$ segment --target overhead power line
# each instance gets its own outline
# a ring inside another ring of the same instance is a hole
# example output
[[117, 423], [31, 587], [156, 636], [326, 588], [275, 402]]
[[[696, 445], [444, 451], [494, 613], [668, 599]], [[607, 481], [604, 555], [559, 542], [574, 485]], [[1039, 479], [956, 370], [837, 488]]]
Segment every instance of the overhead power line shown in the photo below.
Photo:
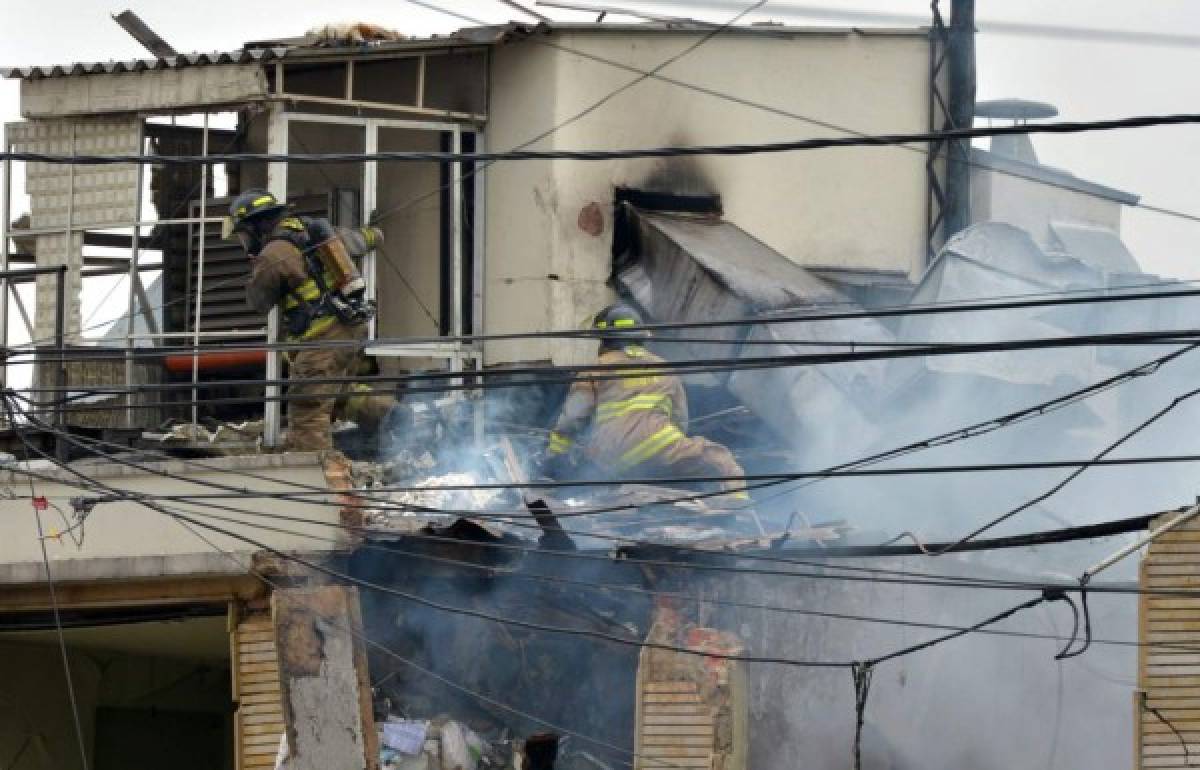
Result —
[[[788, 571], [660, 559], [645, 559], [622, 556], [621, 563], [709, 572], [814, 579], [822, 579], [949, 588], [1052, 591], [1083, 591], [1084, 587], [1071, 584], [942, 576], [923, 573], [824, 564], [818, 565], [823, 570], [834, 569], [873, 573], [867, 575]], [[28, 443], [23, 436], [18, 436], [28, 451], [37, 455], [70, 474], [79, 478], [79, 483], [46, 477], [32, 470], [13, 467], [12, 471], [56, 483], [63, 483], [101, 494], [109, 499], [122, 499], [148, 506], [158, 505], [152, 496], [127, 492], [103, 485], [82, 472]], [[1097, 593], [1168, 596], [1200, 596], [1200, 591], [1159, 589], [1147, 590], [1116, 584], [1092, 584], [1085, 590]], [[536, 549], [512, 544], [479, 542], [478, 547], [527, 551], [536, 550], [538, 554], [565, 558], [613, 561], [609, 555], [589, 552]], [[713, 558], [723, 557], [735, 561], [790, 561], [782, 558], [743, 553], [716, 552], [671, 545], [672, 550], [690, 551]], [[209, 503], [208, 508], [250, 516], [270, 515], [234, 507]], [[411, 534], [406, 537], [434, 541], [461, 542], [453, 538], [431, 535]], [[142, 467], [118, 457], [109, 457], [112, 461], [134, 467]], [[210, 486], [214, 483], [189, 478], [190, 483]], [[77, 446], [84, 445], [64, 433], [65, 440]], [[6, 398], [3, 403], [6, 409], [13, 408]], [[395, 534], [385, 530], [382, 534]]]
[[930, 552], [936, 554], [943, 554], [954, 550], [980, 534], [987, 531], [1055, 495], [1089, 469], [1108, 462], [1105, 457], [1168, 414], [1182, 403], [1200, 394], [1200, 388], [1187, 392], [1175, 398], [1168, 404], [1135, 426], [1098, 452], [1091, 461], [1078, 465], [1072, 473], [1046, 491], [1006, 512], [973, 530], [950, 546]]
[[[1069, 25], [981, 18], [977, 16], [975, 22], [976, 30], [982, 34], [1055, 39], [1060, 40], [1190, 48], [1200, 47], [1200, 36], [1184, 33]], [[816, 19], [856, 26], [867, 25], [890, 27], [920, 27], [929, 24], [928, 16], [786, 1], [774, 0], [771, 4], [772, 13], [782, 17]], [[622, 0], [650, 6], [685, 8], [692, 12], [698, 9], [720, 12], [739, 5], [732, 0]]]
[[[1046, 298], [968, 301], [892, 306], [867, 310], [822, 312], [823, 305], [814, 305], [734, 318], [682, 321], [648, 322], [629, 329], [629, 333], [661, 332], [734, 327], [819, 323], [833, 321], [913, 317], [1104, 304], [1200, 297], [1200, 288], [1141, 292], [1128, 292], [1117, 288], [1092, 290], [1107, 292], [1100, 295], [1050, 297]], [[84, 353], [76, 349], [42, 345], [11, 349], [6, 358], [11, 361], [54, 352], [94, 360], [117, 356], [123, 360], [128, 353], [140, 358], [155, 358], [194, 352], [327, 349], [333, 347], [363, 348], [367, 346], [443, 342], [469, 343], [556, 338], [581, 339], [601, 339], [611, 334], [598, 329], [562, 329], [556, 330], [436, 336], [384, 337], [367, 340], [296, 341], [276, 343], [234, 343], [168, 345], [149, 350]], [[812, 345], [895, 347], [933, 347], [959, 343], [933, 341], [924, 343], [881, 340], [799, 340], [794, 342], [785, 339], [768, 341], [782, 346], [801, 343]], [[688, 337], [664, 337], [665, 342], [691, 342]], [[1200, 334], [1199, 330], [1187, 329], [1173, 333]], [[1137, 332], [1137, 334], [1168, 334], [1164, 331]], [[431, 373], [425, 377], [445, 377], [445, 374]], [[735, 344], [730, 340], [722, 340], [726, 344]]]
[[153, 165], [210, 165], [253, 162], [310, 164], [321, 163], [381, 162], [489, 163], [494, 162], [559, 160], [588, 161], [707, 156], [739, 156], [858, 147], [879, 147], [1014, 135], [1047, 134], [1068, 134], [1200, 123], [1200, 113], [1181, 113], [1161, 115], [1143, 115], [1100, 121], [1067, 121], [1007, 126], [990, 126], [907, 133], [801, 139], [781, 142], [655, 147], [618, 150], [518, 150], [503, 152], [392, 151], [369, 153], [238, 153], [214, 155], [71, 155], [25, 152], [0, 152], [0, 160], [67, 165], [103, 165], [126, 164]]
[[[977, 437], [1048, 414], [1139, 378], [1155, 374], [1161, 367], [1197, 349], [1194, 345], [1175, 351], [1113, 376], [1067, 393], [1009, 413], [829, 467], [823, 470], [833, 471], [875, 464], [909, 454]], [[627, 504], [616, 504], [556, 513], [559, 518], [586, 516], [636, 509], [643, 506]], [[649, 504], [666, 505], [703, 500], [724, 493], [719, 491], [685, 495], [659, 496]], [[303, 491], [292, 493], [278, 493], [278, 499], [302, 499], [308, 495], [326, 492], [325, 488], [292, 482], [288, 485]], [[225, 470], [194, 459], [179, 459], [162, 452], [150, 451], [150, 455], [207, 471]], [[355, 498], [365, 507], [391, 507], [391, 501], [359, 490]], [[452, 515], [473, 515], [478, 518], [492, 514], [469, 510], [421, 507], [424, 512]], [[83, 442], [92, 448], [103, 447], [118, 451], [126, 449], [123, 445], [101, 439], [89, 438]], [[748, 490], [759, 490], [786, 483], [778, 480], [748, 484]], [[243, 470], [235, 474], [239, 477], [275, 482], [270, 478]], [[614, 538], [616, 542], [630, 543], [628, 538]], [[822, 550], [827, 557], [838, 550]], [[807, 484], [817, 483], [824, 479], [812, 479]], [[959, 549], [972, 548], [969, 543]], [[791, 530], [790, 520], [785, 530]]]
[[[522, 580], [662, 598], [688, 602], [837, 620], [944, 631], [963, 630], [963, 626], [940, 624], [755, 602], [739, 601], [712, 596], [643, 588], [628, 584], [574, 579], [557, 575], [548, 575], [458, 559], [368, 542], [357, 545], [358, 549], [402, 559], [411, 559], [484, 573], [490, 578]], [[342, 543], [337, 538], [264, 524], [249, 524], [245, 520], [215, 514], [193, 506], [185, 513], [231, 524], [313, 540], [341, 547]], [[1079, 536], [1079, 540], [1147, 529], [1150, 521], [1161, 514], [1151, 514], [1130, 519], [1089, 526], [1093, 533]], [[1093, 643], [1102, 645], [1193, 652], [1200, 652], [1200, 646], [1167, 642], [1142, 642], [1131, 640], [1095, 639]], [[1067, 642], [1069, 637], [1042, 633], [1008, 630], [987, 630], [980, 633], [1007, 637]], [[297, 523], [318, 524], [333, 528], [363, 529], [334, 523], [279, 515], [264, 514], [273, 519]], [[1027, 541], [1025, 545], [1049, 543], [1048, 534], [1009, 539]], [[858, 548], [833, 546], [827, 555], [832, 558]], [[812, 548], [808, 555], [820, 555], [822, 550]], [[874, 547], [861, 547], [864, 556]], [[920, 553], [914, 547], [909, 553]], [[531, 547], [530, 554], [539, 552]]]

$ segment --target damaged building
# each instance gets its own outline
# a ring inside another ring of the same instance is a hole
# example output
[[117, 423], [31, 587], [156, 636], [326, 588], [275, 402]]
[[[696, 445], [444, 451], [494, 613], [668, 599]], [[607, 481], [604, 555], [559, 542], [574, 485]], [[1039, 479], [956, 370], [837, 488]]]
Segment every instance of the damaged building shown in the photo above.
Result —
[[[1120, 240], [1121, 211], [1139, 198], [1040, 163], [1026, 136], [969, 150], [970, 192], [958, 199], [963, 229], [944, 227], [948, 158], [900, 146], [749, 156], [567, 161], [261, 161], [76, 165], [5, 160], [0, 263], [5, 382], [51, 425], [5, 422], [0, 508], [0, 663], [0, 762], [25, 769], [70, 766], [76, 750], [62, 662], [69, 663], [87, 755], [96, 769], [171, 762], [183, 768], [402, 768], [406, 770], [846, 767], [855, 732], [850, 673], [801, 662], [866, 658], [1003, 609], [1005, 597], [821, 579], [839, 568], [922, 570], [922, 540], [951, 531], [937, 499], [967, 499], [966, 484], [900, 491], [805, 485], [730, 512], [688, 497], [693, 485], [526, 490], [564, 384], [470, 390], [497, 369], [576, 366], [592, 360], [595, 342], [538, 334], [572, 328], [618, 296], [661, 323], [761, 318], [764, 322], [656, 334], [650, 345], [671, 360], [836, 354], [926, 340], [970, 342], [992, 332], [945, 315], [872, 315], [872, 311], [1042, 293], [1113, 291], [1153, 281]], [[3, 69], [21, 84], [22, 120], [5, 126], [4, 149], [20, 153], [163, 156], [618, 149], [925, 131], [942, 127], [945, 40], [937, 30], [756, 27], [552, 23], [465, 28], [447, 36], [342, 40], [321, 35], [255, 40], [234, 51]], [[962, 425], [959, 401], [985, 402], [997, 415], [1123, 371], [1147, 358], [1135, 348], [930, 356], [686, 374], [692, 432], [725, 442], [751, 474], [818, 469]], [[246, 305], [247, 258], [219, 227], [233, 196], [258, 187], [341, 226], [378, 225], [386, 239], [360, 266], [377, 309], [367, 346], [385, 384], [416, 374], [397, 395], [404, 417], [384, 436], [341, 425], [337, 445], [351, 457], [278, 452], [287, 409], [278, 315], [262, 318]], [[1093, 763], [1131, 736], [1128, 700], [1087, 727], [1060, 718], [1064, 680], [1075, 698], [1107, 703], [1125, 690], [1069, 671], [1056, 679], [1006, 651], [1009, 638], [986, 636], [966, 650], [951, 646], [881, 670], [860, 742], [871, 767], [982, 767], [990, 749], [1023, 767], [1036, 759], [991, 725], [1014, 714], [1030, 741]], [[1195, 306], [1179, 299], [1140, 314], [1132, 308], [1057, 307], [1020, 316], [1000, 336], [1043, 337], [1107, 328], [1195, 326]], [[1138, 399], [1117, 395], [1047, 418], [1038, 439], [1077, 441], [1077, 458], [1138, 416]], [[938, 563], [947, 572], [978, 570], [999, 581], [1048, 572], [1026, 548], [996, 558], [956, 553]], [[941, 688], [950, 679], [995, 689], [960, 735], [930, 748], [927, 724], [949, 724], [965, 706]], [[83, 308], [94, 279], [124, 276], [123, 318], [96, 331]], [[1044, 106], [1009, 100], [975, 105], [981, 118], [1019, 121], [1046, 117]], [[1043, 653], [1064, 633], [1054, 616], [1009, 625]], [[625, 84], [691, 45], [687, 69]], [[988, 462], [1013, 452], [1002, 437], [970, 456]], [[1096, 600], [1098, 616], [1127, 620], [1127, 609]], [[904, 533], [916, 546], [861, 551]], [[1038, 508], [1042, 523], [1079, 524], [1051, 508]], [[1059, 700], [1058, 720], [1023, 706]], [[785, 647], [791, 662], [745, 661]], [[1125, 649], [1101, 659], [1124, 671]], [[845, 316], [815, 321], [795, 316], [833, 311]]]

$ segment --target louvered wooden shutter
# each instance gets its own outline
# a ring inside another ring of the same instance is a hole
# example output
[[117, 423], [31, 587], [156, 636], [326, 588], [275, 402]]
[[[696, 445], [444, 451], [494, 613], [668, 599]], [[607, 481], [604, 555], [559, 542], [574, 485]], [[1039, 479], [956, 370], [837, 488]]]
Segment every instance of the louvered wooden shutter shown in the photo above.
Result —
[[[1200, 598], [1144, 594], [1140, 595], [1139, 650], [1139, 692], [1135, 693], [1135, 767], [1141, 769], [1197, 766], [1200, 762], [1200, 655], [1190, 649], [1175, 649], [1145, 646], [1149, 644], [1166, 644], [1189, 648], [1200, 648]], [[1200, 589], [1200, 520], [1193, 520], [1163, 535], [1151, 544], [1141, 566], [1140, 584], [1144, 590]], [[1153, 520], [1154, 528], [1170, 521], [1172, 514]], [[1187, 742], [1186, 750], [1179, 737]]]
[[637, 738], [635, 743], [637, 756], [636, 770], [663, 770], [667, 768], [712, 768], [714, 759], [715, 719], [712, 707], [703, 702], [695, 683], [681, 681], [641, 681], [638, 690]]
[[235, 707], [235, 730], [237, 770], [257, 770], [274, 766], [281, 735], [285, 729], [282, 706], [279, 669], [274, 622], [269, 608], [251, 609], [244, 607], [234, 613], [231, 634], [231, 662]]

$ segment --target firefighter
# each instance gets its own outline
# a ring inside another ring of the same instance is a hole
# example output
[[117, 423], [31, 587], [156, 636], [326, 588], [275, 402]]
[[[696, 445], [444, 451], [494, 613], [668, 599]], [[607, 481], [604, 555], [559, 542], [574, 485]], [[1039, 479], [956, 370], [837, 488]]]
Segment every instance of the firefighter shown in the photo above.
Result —
[[[579, 379], [572, 384], [546, 449], [546, 471], [553, 476], [561, 476], [580, 442], [583, 456], [606, 476], [619, 477], [668, 475], [675, 476], [713, 476], [734, 477], [721, 483], [732, 499], [747, 500], [743, 470], [727, 448], [706, 438], [686, 436], [688, 417], [687, 397], [680, 379], [655, 368], [665, 362], [641, 345], [646, 333], [635, 330], [642, 322], [637, 312], [622, 302], [605, 308], [592, 321], [594, 328], [611, 332], [602, 337], [598, 364], [642, 364], [646, 371], [624, 370], [621, 378], [596, 380]], [[594, 374], [613, 374], [602, 370]]]
[[[226, 235], [235, 235], [254, 265], [247, 286], [247, 303], [260, 313], [280, 305], [288, 343], [349, 343], [365, 341], [373, 308], [365, 298], [365, 285], [349, 258], [350, 252], [361, 256], [383, 240], [378, 228], [333, 229], [326, 220], [292, 216], [289, 206], [264, 190], [249, 190], [232, 199]], [[288, 428], [284, 444], [284, 451], [311, 451], [332, 449], [332, 419], [347, 419], [369, 428], [378, 425], [395, 402], [391, 396], [377, 395], [365, 383], [307, 381], [352, 377], [371, 366], [357, 344], [304, 347], [285, 354], [289, 365]]]

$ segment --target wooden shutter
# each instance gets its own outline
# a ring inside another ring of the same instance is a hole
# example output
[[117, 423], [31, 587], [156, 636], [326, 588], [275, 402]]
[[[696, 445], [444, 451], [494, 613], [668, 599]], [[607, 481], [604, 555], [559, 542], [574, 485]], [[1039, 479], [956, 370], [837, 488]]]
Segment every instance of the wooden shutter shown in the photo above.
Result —
[[270, 609], [241, 607], [232, 611], [231, 662], [235, 708], [235, 745], [238, 770], [258, 770], [262, 768], [273, 768], [280, 743], [280, 737], [285, 729], [281, 698], [280, 677], [274, 621]]
[[636, 770], [664, 770], [668, 768], [713, 768], [714, 757], [715, 719], [712, 707], [703, 702], [696, 684], [682, 681], [639, 681], [635, 750], [637, 754]]
[[[1140, 598], [1139, 639], [1139, 690], [1135, 695], [1135, 767], [1139, 769], [1186, 767], [1200, 765], [1200, 653], [1193, 651], [1200, 648], [1200, 598], [1142, 594]], [[1200, 589], [1200, 521], [1194, 520], [1163, 535], [1151, 544], [1141, 566], [1140, 584], [1144, 590]], [[1175, 645], [1192, 649], [1177, 649], [1144, 646], [1157, 643]], [[1154, 527], [1170, 521], [1174, 513], [1154, 519]]]

